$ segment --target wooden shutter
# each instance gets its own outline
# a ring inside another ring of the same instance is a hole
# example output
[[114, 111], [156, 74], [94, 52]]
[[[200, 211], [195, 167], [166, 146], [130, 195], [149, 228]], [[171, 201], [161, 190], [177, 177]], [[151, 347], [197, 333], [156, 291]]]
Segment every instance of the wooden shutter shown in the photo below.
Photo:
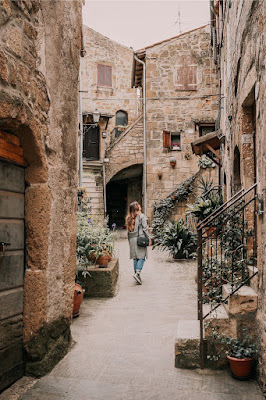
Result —
[[167, 130], [163, 130], [163, 147], [165, 148], [169, 148], [170, 150], [171, 146], [171, 132]]
[[177, 66], [176, 78], [175, 87], [176, 85], [176, 90], [196, 90], [197, 88], [197, 65], [193, 59], [189, 56], [183, 56]]
[[112, 86], [112, 67], [110, 66], [105, 66], [105, 85], [108, 86]]
[[104, 80], [105, 72], [105, 66], [103, 65], [98, 65], [98, 85], [104, 85], [105, 83], [105, 78]]

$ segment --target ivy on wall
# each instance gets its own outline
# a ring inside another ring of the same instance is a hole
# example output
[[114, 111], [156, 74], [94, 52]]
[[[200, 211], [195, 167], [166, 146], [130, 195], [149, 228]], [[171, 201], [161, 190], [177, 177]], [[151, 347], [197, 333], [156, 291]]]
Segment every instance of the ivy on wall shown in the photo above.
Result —
[[152, 225], [152, 230], [153, 236], [156, 240], [156, 237], [162, 229], [165, 223], [170, 216], [174, 207], [176, 203], [187, 199], [189, 195], [193, 192], [194, 188], [194, 183], [199, 173], [198, 172], [188, 179], [182, 182], [175, 191], [171, 193], [168, 197], [154, 204], [154, 209]]

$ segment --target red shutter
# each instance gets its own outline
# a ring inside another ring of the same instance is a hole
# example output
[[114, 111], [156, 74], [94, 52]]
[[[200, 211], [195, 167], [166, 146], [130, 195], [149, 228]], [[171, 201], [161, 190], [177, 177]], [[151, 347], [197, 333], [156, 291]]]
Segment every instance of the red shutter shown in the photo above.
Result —
[[170, 149], [171, 147], [171, 135], [170, 131], [166, 130], [163, 130], [163, 147], [168, 148]]
[[112, 86], [112, 67], [110, 66], [105, 66], [105, 85], [108, 86]]
[[104, 74], [105, 70], [105, 66], [103, 65], [98, 65], [98, 85], [104, 85], [105, 83], [104, 75], [106, 74]]

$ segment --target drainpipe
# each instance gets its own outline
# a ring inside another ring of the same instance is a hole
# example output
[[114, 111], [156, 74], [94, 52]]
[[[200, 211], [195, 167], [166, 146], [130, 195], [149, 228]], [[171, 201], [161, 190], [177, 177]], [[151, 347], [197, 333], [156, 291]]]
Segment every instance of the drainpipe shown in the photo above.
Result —
[[147, 217], [147, 158], [146, 137], [146, 67], [145, 62], [136, 57], [138, 56], [134, 55], [135, 60], [143, 65], [143, 124], [144, 134], [143, 138], [144, 142], [144, 154], [143, 175], [143, 183], [144, 189], [143, 187], [144, 201], [144, 213]]
[[83, 173], [83, 121], [82, 106], [81, 87], [81, 65], [80, 63], [79, 72], [79, 187], [82, 187]]

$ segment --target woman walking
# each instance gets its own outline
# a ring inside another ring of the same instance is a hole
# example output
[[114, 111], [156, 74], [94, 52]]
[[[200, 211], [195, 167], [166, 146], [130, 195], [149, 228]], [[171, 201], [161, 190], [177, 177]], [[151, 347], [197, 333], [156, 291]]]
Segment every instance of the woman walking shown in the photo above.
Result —
[[146, 216], [141, 212], [141, 207], [136, 200], [130, 204], [128, 214], [126, 218], [126, 225], [128, 233], [128, 237], [130, 249], [130, 259], [134, 259], [134, 278], [138, 284], [142, 284], [141, 276], [141, 272], [146, 258], [147, 258], [147, 247], [141, 247], [137, 245], [137, 240], [138, 236], [145, 236], [149, 238], [148, 228]]

